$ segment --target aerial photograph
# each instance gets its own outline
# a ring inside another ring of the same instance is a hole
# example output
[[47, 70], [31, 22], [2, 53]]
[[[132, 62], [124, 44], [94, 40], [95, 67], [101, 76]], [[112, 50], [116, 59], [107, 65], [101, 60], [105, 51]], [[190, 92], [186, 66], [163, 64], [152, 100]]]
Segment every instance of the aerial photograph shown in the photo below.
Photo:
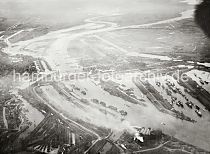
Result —
[[210, 154], [210, 0], [0, 0], [0, 154]]

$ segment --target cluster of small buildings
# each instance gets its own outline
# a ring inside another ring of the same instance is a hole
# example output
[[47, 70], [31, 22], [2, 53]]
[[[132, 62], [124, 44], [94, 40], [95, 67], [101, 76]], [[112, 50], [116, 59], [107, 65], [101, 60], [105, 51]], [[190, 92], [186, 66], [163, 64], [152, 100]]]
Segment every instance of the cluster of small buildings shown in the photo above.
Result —
[[0, 128], [5, 128], [4, 117], [4, 116], [3, 113], [4, 115], [3, 110], [3, 106], [0, 106]]
[[134, 140], [135, 140], [139, 141], [143, 143], [144, 141], [144, 137], [146, 136], [150, 136], [151, 134], [152, 129], [151, 128], [147, 128], [143, 127], [141, 128], [137, 128], [137, 131], [134, 136]]

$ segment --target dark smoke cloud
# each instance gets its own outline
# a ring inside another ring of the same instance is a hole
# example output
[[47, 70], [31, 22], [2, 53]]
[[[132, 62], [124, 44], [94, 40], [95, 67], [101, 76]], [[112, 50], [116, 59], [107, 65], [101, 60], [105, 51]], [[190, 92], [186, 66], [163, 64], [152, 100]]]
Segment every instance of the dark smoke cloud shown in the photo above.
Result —
[[210, 38], [210, 0], [202, 0], [204, 1], [200, 4], [196, 6], [195, 16], [195, 20], [196, 22], [207, 36]]

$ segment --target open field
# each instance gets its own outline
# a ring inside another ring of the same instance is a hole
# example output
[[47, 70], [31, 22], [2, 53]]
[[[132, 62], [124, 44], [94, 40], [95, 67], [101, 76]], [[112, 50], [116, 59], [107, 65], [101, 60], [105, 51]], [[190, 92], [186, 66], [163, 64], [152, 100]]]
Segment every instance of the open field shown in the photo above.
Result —
[[[84, 0], [74, 0], [70, 1], [64, 0], [61, 4], [59, 0], [47, 1], [36, 0], [26, 1], [19, 0], [15, 1], [4, 1], [0, 2], [0, 9], [1, 7], [0, 16], [1, 16], [8, 20], [9, 24], [17, 22], [19, 20], [28, 23], [46, 25], [54, 29], [63, 28], [69, 27], [81, 24], [85, 19], [93, 17], [103, 16], [107, 17], [117, 14], [123, 15], [116, 18], [113, 22], [121, 21], [128, 22], [124, 24], [133, 24], [138, 23], [138, 24], [156, 21], [177, 16], [177, 14], [183, 11], [187, 8], [192, 8], [193, 6], [185, 5], [188, 3], [179, 3], [175, 0], [163, 0], [159, 2], [156, 2], [152, 0], [140, 0], [142, 1], [134, 0], [131, 2], [127, 0], [120, 1], [116, 0], [100, 1], [96, 0], [92, 0], [91, 2]], [[139, 18], [136, 20], [130, 20], [134, 15]], [[30, 15], [30, 19], [28, 19], [29, 13]], [[45, 11], [48, 10], [48, 12]]]
[[186, 60], [195, 60], [195, 56], [197, 61], [203, 61], [208, 62], [209, 60], [208, 52], [203, 51], [209, 48], [208, 39], [202, 34], [201, 30], [197, 27], [192, 19], [187, 19], [182, 21], [176, 22], [172, 22], [165, 24], [161, 24], [149, 27], [141, 28], [137, 28], [122, 30], [106, 33], [99, 34], [101, 38], [102, 37], [106, 40], [110, 42], [115, 42], [115, 44], [126, 50], [130, 52], [136, 52], [140, 54], [144, 53], [149, 54], [162, 55], [181, 59]]

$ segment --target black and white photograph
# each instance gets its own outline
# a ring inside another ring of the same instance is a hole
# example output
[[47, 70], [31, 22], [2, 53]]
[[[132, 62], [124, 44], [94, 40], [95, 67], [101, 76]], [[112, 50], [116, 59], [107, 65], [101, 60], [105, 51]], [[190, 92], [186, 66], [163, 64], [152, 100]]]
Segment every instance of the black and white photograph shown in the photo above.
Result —
[[210, 0], [0, 0], [0, 154], [210, 154]]

